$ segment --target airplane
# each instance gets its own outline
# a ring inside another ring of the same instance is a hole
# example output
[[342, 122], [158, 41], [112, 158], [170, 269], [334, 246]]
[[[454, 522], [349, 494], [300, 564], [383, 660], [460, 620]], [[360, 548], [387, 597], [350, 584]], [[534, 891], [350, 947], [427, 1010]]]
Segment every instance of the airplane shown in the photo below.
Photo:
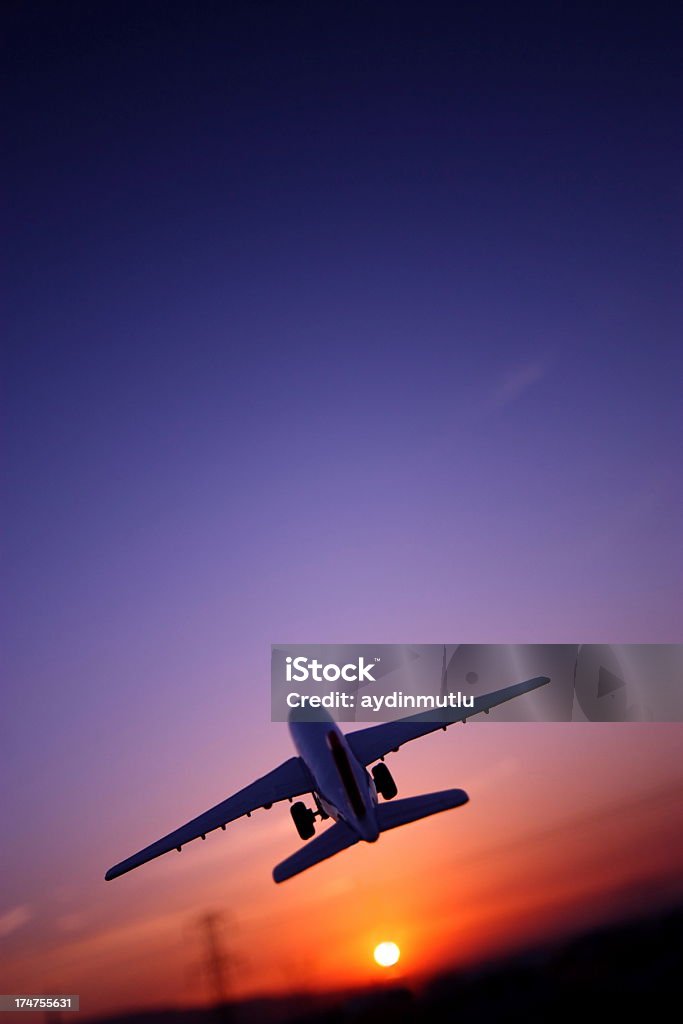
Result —
[[[297, 754], [242, 790], [106, 871], [107, 882], [174, 849], [181, 851], [184, 845], [217, 829], [225, 830], [227, 824], [260, 808], [270, 809], [274, 803], [311, 794], [316, 810], [311, 809], [300, 799], [289, 810], [301, 840], [312, 840], [273, 869], [273, 880], [278, 884], [362, 841], [374, 843], [381, 833], [467, 803], [470, 797], [463, 789], [452, 789], [380, 804], [378, 800], [393, 801], [398, 791], [384, 758], [412, 740], [465, 720], [550, 682], [549, 678], [542, 675], [475, 698], [471, 708], [439, 709], [439, 721], [431, 711], [344, 734], [329, 713], [321, 709], [297, 709], [290, 714], [289, 729]], [[334, 820], [334, 824], [313, 840], [316, 818]]]

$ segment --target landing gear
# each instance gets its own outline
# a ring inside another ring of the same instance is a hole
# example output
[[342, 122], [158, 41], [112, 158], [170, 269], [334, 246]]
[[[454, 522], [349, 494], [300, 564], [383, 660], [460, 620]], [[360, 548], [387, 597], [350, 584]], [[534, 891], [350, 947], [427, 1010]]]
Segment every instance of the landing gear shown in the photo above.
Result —
[[378, 794], [386, 800], [392, 800], [397, 794], [398, 790], [395, 781], [385, 763], [381, 762], [372, 768], [372, 775]]
[[298, 801], [292, 805], [290, 812], [300, 838], [304, 840], [310, 839], [315, 833], [315, 812], [306, 807], [304, 801]]
[[318, 811], [314, 812], [315, 816], [319, 817], [321, 821], [327, 820], [329, 818], [329, 814], [325, 810], [316, 794], [312, 794], [316, 804], [317, 810]]

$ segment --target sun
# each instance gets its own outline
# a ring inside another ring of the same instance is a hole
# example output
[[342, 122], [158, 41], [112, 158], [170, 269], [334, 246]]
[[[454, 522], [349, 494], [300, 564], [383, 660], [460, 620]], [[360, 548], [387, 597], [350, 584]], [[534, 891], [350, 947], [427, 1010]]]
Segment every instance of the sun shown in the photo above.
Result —
[[396, 943], [389, 941], [385, 941], [378, 944], [374, 950], [374, 958], [377, 964], [383, 967], [390, 967], [396, 964], [400, 957], [400, 949]]

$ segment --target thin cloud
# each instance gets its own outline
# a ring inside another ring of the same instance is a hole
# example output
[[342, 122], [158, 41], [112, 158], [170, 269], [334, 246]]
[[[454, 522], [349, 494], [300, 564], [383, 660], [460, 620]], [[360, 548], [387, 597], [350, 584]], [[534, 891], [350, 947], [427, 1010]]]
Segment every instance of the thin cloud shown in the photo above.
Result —
[[5, 938], [21, 927], [30, 920], [32, 915], [28, 905], [20, 905], [8, 911], [0, 916], [0, 938]]
[[501, 409], [517, 401], [546, 375], [547, 369], [546, 365], [539, 361], [533, 361], [521, 365], [508, 372], [494, 389], [490, 399], [490, 407], [494, 409]]

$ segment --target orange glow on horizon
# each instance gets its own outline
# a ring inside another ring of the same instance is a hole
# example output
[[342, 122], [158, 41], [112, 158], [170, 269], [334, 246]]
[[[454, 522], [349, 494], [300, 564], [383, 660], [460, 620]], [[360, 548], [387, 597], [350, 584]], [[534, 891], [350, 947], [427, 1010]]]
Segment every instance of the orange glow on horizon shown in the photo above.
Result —
[[[203, 965], [206, 956], [199, 921], [210, 909], [223, 917], [220, 939], [227, 963], [226, 988], [232, 998], [300, 992], [329, 992], [377, 984], [379, 969], [370, 952], [382, 942], [394, 941], [402, 953], [396, 969], [410, 982], [532, 946], [683, 898], [683, 780], [671, 776], [680, 747], [680, 728], [544, 726], [542, 730], [529, 727], [463, 730], [458, 743], [428, 742], [395, 758], [395, 774], [405, 796], [435, 788], [447, 778], [467, 786], [473, 798], [468, 806], [386, 834], [376, 845], [360, 844], [279, 887], [270, 880], [271, 869], [297, 842], [285, 809], [274, 809], [235, 823], [230, 833], [219, 833], [111, 883], [74, 880], [68, 895], [48, 899], [43, 913], [3, 940], [7, 953], [0, 973], [20, 989], [29, 985], [39, 956], [45, 978], [79, 991], [90, 1016], [138, 1007], [208, 1004], [214, 996]], [[639, 767], [637, 785], [631, 770], [635, 759]]]

